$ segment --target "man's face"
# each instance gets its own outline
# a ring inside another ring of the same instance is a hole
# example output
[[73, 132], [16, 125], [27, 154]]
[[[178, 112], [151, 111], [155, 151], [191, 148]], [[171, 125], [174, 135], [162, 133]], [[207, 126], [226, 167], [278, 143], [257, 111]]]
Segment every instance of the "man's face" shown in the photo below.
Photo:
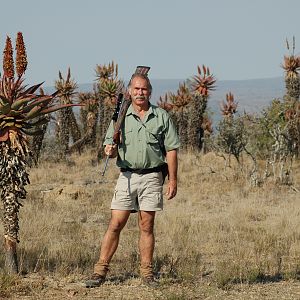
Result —
[[148, 103], [150, 96], [150, 92], [147, 81], [143, 78], [139, 77], [135, 77], [132, 81], [130, 87], [130, 95], [134, 104], [141, 106], [147, 104], [149, 104]]

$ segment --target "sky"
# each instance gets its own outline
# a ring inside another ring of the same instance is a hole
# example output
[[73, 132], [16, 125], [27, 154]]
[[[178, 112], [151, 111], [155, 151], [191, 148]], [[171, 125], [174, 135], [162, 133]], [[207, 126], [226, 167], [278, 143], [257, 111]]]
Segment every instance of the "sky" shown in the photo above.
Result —
[[286, 38], [291, 42], [294, 35], [296, 39], [295, 55], [300, 53], [300, 0], [131, 0], [28, 0], [24, 1], [20, 0], [8, 1], [0, 0], [1, 7], [0, 26], [0, 51], [3, 52], [6, 36], [10, 36], [14, 42], [18, 31], [23, 32], [29, 63], [25, 78], [28, 84], [44, 81], [46, 86], [53, 85], [60, 70], [65, 77], [67, 69], [71, 68], [72, 76], [78, 84], [91, 83], [95, 80], [95, 68], [97, 64], [103, 65], [113, 61], [119, 64], [119, 76], [127, 81], [137, 65], [147, 65], [151, 67], [149, 77], [153, 79], [187, 79], [197, 73], [197, 65], [207, 65], [218, 80], [237, 80], [278, 77], [283, 75], [281, 64], [284, 56], [290, 53], [286, 47]]

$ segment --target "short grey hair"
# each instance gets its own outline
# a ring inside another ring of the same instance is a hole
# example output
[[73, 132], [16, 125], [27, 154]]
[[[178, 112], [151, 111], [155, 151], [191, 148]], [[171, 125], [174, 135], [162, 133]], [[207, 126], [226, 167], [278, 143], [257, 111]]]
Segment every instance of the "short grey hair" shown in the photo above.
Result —
[[145, 80], [146, 80], [150, 94], [151, 96], [152, 92], [152, 86], [150, 81], [147, 75], [138, 73], [134, 73], [131, 77], [131, 78], [128, 84], [128, 87], [131, 87], [132, 80], [135, 78], [141, 78]]

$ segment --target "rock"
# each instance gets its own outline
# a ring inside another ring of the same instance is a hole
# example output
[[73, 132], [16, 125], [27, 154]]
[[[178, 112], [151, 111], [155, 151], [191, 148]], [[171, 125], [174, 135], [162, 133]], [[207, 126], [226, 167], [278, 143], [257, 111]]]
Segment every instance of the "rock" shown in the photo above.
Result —
[[66, 218], [62, 221], [65, 223], [70, 224], [76, 223], [76, 220], [73, 218]]
[[80, 216], [79, 219], [80, 222], [82, 223], [86, 223], [87, 221], [87, 217], [85, 214], [84, 216]]

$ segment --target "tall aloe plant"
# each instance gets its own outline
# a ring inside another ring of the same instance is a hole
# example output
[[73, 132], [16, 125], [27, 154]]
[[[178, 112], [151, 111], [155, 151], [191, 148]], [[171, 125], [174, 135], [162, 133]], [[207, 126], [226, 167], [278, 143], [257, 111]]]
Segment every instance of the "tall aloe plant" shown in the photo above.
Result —
[[[65, 156], [69, 150], [69, 140], [71, 135], [73, 142], [78, 141], [81, 137], [81, 133], [71, 106], [63, 109], [58, 112], [58, 129], [59, 133], [58, 135], [60, 143], [63, 149]], [[55, 88], [57, 89], [59, 98], [61, 104], [72, 104], [73, 98], [76, 94], [77, 84], [71, 77], [71, 72], [69, 67], [66, 78], [65, 80], [59, 70], [59, 79], [55, 81]]]
[[198, 66], [198, 75], [193, 76], [192, 80], [188, 80], [182, 84], [180, 84], [176, 94], [171, 93], [167, 93], [163, 99], [162, 96], [157, 104], [162, 108], [166, 109], [170, 114], [172, 118], [176, 123], [181, 143], [181, 147], [184, 149], [199, 150], [203, 148], [203, 140], [206, 128], [207, 128], [207, 135], [211, 129], [208, 120], [205, 120], [206, 114], [207, 102], [210, 95], [210, 91], [214, 90], [216, 81], [215, 77], [211, 74], [209, 69], [203, 65], [202, 68]]
[[95, 90], [94, 93], [89, 92], [85, 93], [80, 93], [78, 96], [81, 107], [80, 112], [81, 122], [83, 126], [83, 131], [84, 133], [82, 137], [71, 145], [69, 149], [70, 152], [77, 150], [80, 153], [84, 146], [95, 146], [96, 140], [96, 130], [97, 122], [99, 111], [99, 104], [97, 96]]
[[299, 73], [300, 69], [300, 56], [295, 54], [295, 37], [293, 37], [292, 50], [290, 47], [288, 40], [286, 40], [287, 48], [290, 52], [290, 55], [284, 56], [284, 61], [282, 66], [285, 71], [285, 77], [286, 91], [285, 100], [286, 108], [285, 117], [287, 124], [288, 133], [291, 144], [294, 144], [295, 152], [298, 158], [300, 155], [300, 94], [300, 77]]
[[300, 65], [300, 56], [298, 56], [294, 54], [295, 50], [295, 37], [293, 37], [293, 42], [292, 49], [290, 49], [290, 46], [288, 40], [286, 40], [287, 48], [290, 52], [291, 51], [290, 55], [284, 56], [284, 61], [282, 65], [282, 67], [285, 71], [286, 97], [288, 101], [299, 101], [300, 93], [300, 79], [299, 75]]
[[171, 101], [173, 105], [173, 109], [176, 115], [176, 119], [181, 143], [183, 149], [187, 149], [187, 148], [189, 144], [188, 125], [189, 121], [189, 106], [192, 99], [191, 93], [190, 93], [188, 88], [184, 82], [183, 84], [179, 84], [179, 87], [176, 94], [174, 94], [170, 93], [169, 95], [170, 101]]
[[[50, 119], [51, 118], [47, 117], [47, 121], [44, 121], [46, 122], [37, 126], [36, 125], [37, 132], [30, 140], [31, 161], [31, 164], [37, 167], [40, 156], [44, 139], [49, 123]], [[44, 95], [44, 92], [42, 88], [39, 89], [40, 95]], [[41, 118], [45, 117], [43, 116], [39, 117]]]
[[28, 141], [28, 135], [36, 134], [36, 127], [47, 122], [47, 115], [50, 113], [70, 105], [58, 105], [54, 103], [56, 93], [49, 95], [43, 95], [36, 93], [42, 83], [28, 87], [25, 86], [23, 77], [27, 67], [27, 56], [22, 34], [18, 32], [16, 42], [16, 60], [14, 64], [13, 49], [10, 37], [7, 37], [4, 51], [3, 62], [3, 74], [0, 78], [0, 182], [0, 195], [3, 206], [4, 239], [6, 252], [5, 266], [9, 273], [18, 273], [18, 265], [16, 247], [19, 241], [18, 237], [19, 227], [19, 210], [22, 205], [22, 200], [26, 198], [26, 193], [25, 186], [29, 184], [28, 163], [28, 159], [30, 152]]
[[[119, 79], [118, 70], [118, 64], [115, 64], [113, 61], [107, 65], [97, 65], [95, 70], [96, 72], [97, 88], [97, 92], [99, 107], [99, 136], [100, 145], [102, 145], [105, 135], [113, 113], [118, 95], [124, 88], [124, 84], [123, 80]], [[103, 152], [99, 150], [98, 157], [100, 158]]]
[[207, 105], [211, 90], [212, 92], [215, 88], [216, 79], [210, 72], [209, 68], [202, 64], [202, 70], [200, 66], [197, 66], [198, 74], [193, 77], [191, 81], [191, 87], [193, 95], [193, 101], [191, 101], [191, 109], [190, 113], [189, 126], [189, 135], [190, 145], [194, 150], [198, 150], [202, 149], [203, 145], [204, 131], [204, 125], [203, 123], [205, 114], [207, 109]]

